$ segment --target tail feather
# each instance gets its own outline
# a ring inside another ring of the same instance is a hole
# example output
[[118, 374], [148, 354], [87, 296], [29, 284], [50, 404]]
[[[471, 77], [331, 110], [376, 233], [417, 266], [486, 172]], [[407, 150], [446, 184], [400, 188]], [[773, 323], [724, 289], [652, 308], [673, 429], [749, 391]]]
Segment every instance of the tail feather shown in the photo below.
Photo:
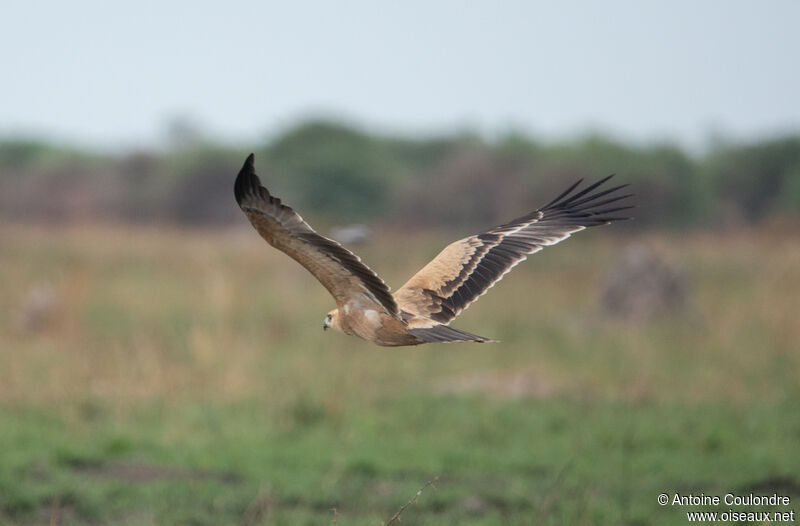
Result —
[[423, 341], [429, 343], [473, 342], [484, 343], [492, 343], [497, 341], [453, 328], [446, 325], [437, 325], [430, 328], [417, 328], [408, 330], [409, 333]]

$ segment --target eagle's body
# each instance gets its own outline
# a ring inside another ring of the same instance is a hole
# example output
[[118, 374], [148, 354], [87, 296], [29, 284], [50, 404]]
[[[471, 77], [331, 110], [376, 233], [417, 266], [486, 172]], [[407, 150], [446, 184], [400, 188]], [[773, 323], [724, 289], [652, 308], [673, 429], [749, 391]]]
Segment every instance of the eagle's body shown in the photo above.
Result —
[[631, 195], [611, 195], [626, 185], [590, 193], [610, 178], [610, 176], [580, 191], [575, 191], [580, 181], [542, 208], [502, 225], [452, 243], [392, 295], [384, 282], [356, 256], [337, 242], [319, 235], [292, 209], [270, 194], [261, 184], [254, 170], [254, 158], [251, 153], [236, 179], [235, 194], [238, 203], [256, 229], [265, 240], [297, 261], [316, 277], [335, 299], [337, 307], [328, 314], [323, 325], [383, 346], [414, 345], [433, 342], [488, 342], [492, 340], [452, 328], [446, 325], [528, 255], [563, 240], [579, 230], [626, 218], [612, 216], [616, 212], [631, 206], [607, 206]]

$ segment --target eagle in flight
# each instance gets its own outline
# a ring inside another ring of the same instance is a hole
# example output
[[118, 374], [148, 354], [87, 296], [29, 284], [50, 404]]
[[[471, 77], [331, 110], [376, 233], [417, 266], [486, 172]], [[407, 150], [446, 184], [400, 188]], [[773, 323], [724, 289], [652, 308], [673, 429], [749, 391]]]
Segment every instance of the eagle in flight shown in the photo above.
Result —
[[493, 340], [450, 327], [449, 323], [526, 257], [583, 229], [625, 219], [616, 214], [633, 206], [621, 206], [620, 201], [632, 195], [619, 192], [625, 185], [598, 190], [612, 175], [579, 190], [580, 180], [546, 205], [530, 213], [481, 233], [458, 240], [448, 246], [393, 294], [383, 280], [354, 254], [335, 241], [319, 234], [291, 208], [272, 195], [261, 183], [254, 169], [254, 155], [250, 153], [235, 181], [235, 199], [258, 233], [270, 244], [282, 251], [306, 268], [333, 296], [337, 307], [329, 312], [323, 322], [323, 329], [331, 328], [383, 346], [399, 346], [438, 342], [489, 342]]

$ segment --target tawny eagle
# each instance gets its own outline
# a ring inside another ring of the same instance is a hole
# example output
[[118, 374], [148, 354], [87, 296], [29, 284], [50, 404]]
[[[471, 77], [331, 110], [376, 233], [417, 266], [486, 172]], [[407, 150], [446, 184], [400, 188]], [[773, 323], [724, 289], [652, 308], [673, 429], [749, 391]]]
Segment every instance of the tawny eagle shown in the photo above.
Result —
[[385, 346], [414, 345], [433, 342], [489, 342], [493, 340], [447, 326], [451, 321], [528, 255], [564, 240], [577, 231], [623, 219], [616, 214], [633, 206], [620, 206], [619, 201], [633, 195], [618, 193], [627, 184], [597, 191], [612, 175], [578, 191], [579, 180], [545, 206], [509, 222], [452, 243], [393, 294], [383, 280], [354, 254], [335, 241], [318, 234], [292, 209], [262, 186], [254, 170], [254, 155], [250, 154], [235, 181], [235, 199], [259, 234], [270, 244], [290, 256], [315, 276], [334, 298], [337, 307], [328, 313], [323, 323], [323, 329], [331, 328]]

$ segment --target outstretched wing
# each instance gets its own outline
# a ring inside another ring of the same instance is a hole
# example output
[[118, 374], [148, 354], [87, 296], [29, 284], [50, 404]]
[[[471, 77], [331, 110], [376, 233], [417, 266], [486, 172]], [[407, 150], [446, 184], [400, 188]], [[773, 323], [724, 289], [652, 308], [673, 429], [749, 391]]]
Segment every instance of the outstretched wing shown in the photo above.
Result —
[[448, 323], [497, 282], [517, 264], [544, 247], [555, 244], [567, 238], [573, 233], [591, 227], [629, 218], [614, 215], [633, 206], [620, 206], [617, 202], [633, 194], [620, 195], [618, 191], [628, 185], [622, 185], [599, 191], [594, 191], [612, 177], [611, 175], [577, 192], [581, 179], [548, 204], [531, 213], [481, 233], [456, 241], [448, 246], [395, 293], [395, 298], [401, 310], [415, 315], [427, 317], [441, 323]]
[[274, 247], [284, 252], [302, 265], [318, 279], [340, 306], [352, 301], [360, 302], [361, 297], [365, 296], [381, 306], [391, 315], [397, 315], [397, 306], [386, 284], [354, 254], [335, 241], [319, 235], [290, 207], [283, 204], [279, 198], [271, 196], [267, 189], [262, 186], [254, 170], [254, 155], [250, 153], [237, 177], [234, 190], [237, 202], [259, 234]]

